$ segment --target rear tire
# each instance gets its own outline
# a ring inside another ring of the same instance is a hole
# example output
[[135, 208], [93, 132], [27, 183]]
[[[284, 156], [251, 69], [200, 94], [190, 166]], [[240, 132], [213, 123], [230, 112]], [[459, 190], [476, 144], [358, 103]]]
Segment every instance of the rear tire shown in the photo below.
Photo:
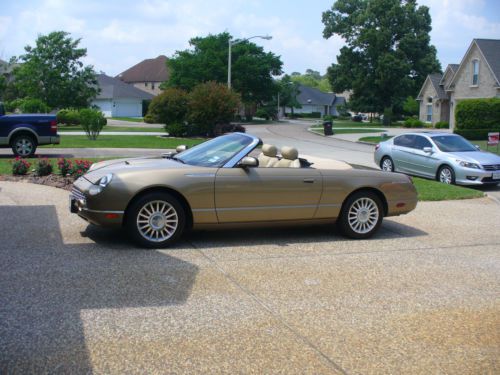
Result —
[[384, 214], [382, 203], [380, 199], [375, 193], [368, 191], [361, 191], [352, 195], [344, 202], [338, 223], [341, 231], [345, 236], [356, 239], [365, 239], [374, 235], [378, 230], [382, 222]]
[[389, 172], [394, 172], [394, 164], [392, 158], [388, 156], [384, 156], [386, 157], [383, 157], [380, 164], [381, 170]]
[[127, 212], [125, 227], [134, 242], [143, 247], [150, 248], [163, 248], [168, 246], [175, 242], [182, 234], [186, 225], [186, 214], [184, 209], [177, 199], [168, 193], [157, 192], [147, 194], [132, 203]]
[[36, 141], [33, 136], [25, 134], [15, 136], [11, 142], [11, 147], [14, 154], [15, 155], [23, 158], [27, 158], [33, 156], [36, 150], [37, 146]]
[[455, 184], [455, 175], [454, 171], [451, 167], [444, 165], [446, 166], [443, 166], [438, 170], [437, 177], [436, 176], [437, 181], [447, 184]]

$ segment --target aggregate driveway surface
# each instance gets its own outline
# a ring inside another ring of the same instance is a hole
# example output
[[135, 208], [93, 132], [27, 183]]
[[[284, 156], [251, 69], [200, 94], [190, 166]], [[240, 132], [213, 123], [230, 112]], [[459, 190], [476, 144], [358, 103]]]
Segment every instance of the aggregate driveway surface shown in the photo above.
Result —
[[67, 211], [67, 191], [24, 183], [0, 182], [0, 373], [94, 373], [98, 374], [145, 373], [302, 373], [326, 374], [343, 373], [500, 373], [500, 206], [487, 198], [455, 202], [422, 203], [409, 215], [386, 220], [379, 234], [370, 241], [354, 241], [341, 238], [329, 227], [194, 233], [173, 248], [166, 250], [139, 250], [120, 237], [123, 233], [91, 227]]

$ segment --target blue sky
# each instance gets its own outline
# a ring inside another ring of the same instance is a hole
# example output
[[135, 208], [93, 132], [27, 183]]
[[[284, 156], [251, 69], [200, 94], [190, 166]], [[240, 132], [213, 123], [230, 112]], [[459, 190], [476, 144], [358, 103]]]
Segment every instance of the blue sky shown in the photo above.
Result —
[[[303, 72], [309, 68], [325, 73], [344, 43], [338, 36], [325, 40], [322, 35], [321, 13], [331, 7], [334, 1], [318, 0], [303, 1], [285, 0], [264, 1], [258, 0], [184, 0], [180, 1], [140, 0], [107, 1], [89, 0], [85, 1], [41, 0], [2, 0], [0, 16], [0, 58], [6, 60], [12, 56], [22, 54], [26, 44], [33, 45], [38, 34], [58, 30], [69, 31], [73, 37], [82, 38], [81, 46], [86, 47], [88, 51], [86, 63], [94, 65], [96, 70], [115, 75], [142, 60], [164, 54], [168, 56], [188, 47], [188, 40], [192, 37], [228, 31], [237, 38], [268, 34], [273, 36], [272, 41], [254, 40], [260, 45], [282, 57], [285, 72]], [[429, 6], [433, 22], [432, 43], [438, 48], [438, 56], [444, 68], [448, 63], [459, 63], [473, 38], [491, 38], [500, 39], [500, 0], [420, 0], [419, 4]]]

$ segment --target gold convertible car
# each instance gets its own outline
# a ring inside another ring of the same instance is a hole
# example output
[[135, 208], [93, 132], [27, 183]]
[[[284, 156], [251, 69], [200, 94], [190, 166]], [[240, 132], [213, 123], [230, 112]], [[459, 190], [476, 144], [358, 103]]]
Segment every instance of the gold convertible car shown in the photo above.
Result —
[[279, 156], [276, 147], [262, 143], [259, 138], [246, 133], [232, 133], [209, 140], [190, 149], [178, 146], [177, 153], [169, 153], [153, 158], [140, 158], [113, 160], [93, 164], [88, 173], [75, 181], [70, 197], [71, 211], [93, 224], [105, 226], [123, 226], [136, 242], [145, 247], [165, 247], [178, 239], [186, 229], [235, 226], [289, 224], [337, 223], [342, 232], [348, 237], [361, 239], [370, 237], [380, 228], [383, 217], [406, 214], [417, 206], [417, 194], [411, 179], [405, 175], [385, 172], [354, 169], [315, 169], [307, 160], [298, 158], [298, 150], [290, 147], [283, 147]]

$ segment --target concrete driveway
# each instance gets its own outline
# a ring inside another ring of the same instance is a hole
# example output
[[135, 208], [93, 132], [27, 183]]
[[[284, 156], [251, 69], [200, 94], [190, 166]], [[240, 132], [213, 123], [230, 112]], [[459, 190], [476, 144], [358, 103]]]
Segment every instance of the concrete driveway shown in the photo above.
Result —
[[454, 202], [422, 203], [409, 215], [386, 220], [376, 238], [364, 241], [345, 240], [331, 227], [193, 233], [173, 248], [166, 250], [144, 250], [133, 247], [120, 232], [91, 227], [77, 217], [68, 213], [67, 192], [53, 188], [22, 183], [0, 182], [0, 373], [229, 373], [341, 374], [352, 373], [455, 373], [459, 374], [500, 373], [500, 341], [500, 213], [499, 206], [487, 198]]

